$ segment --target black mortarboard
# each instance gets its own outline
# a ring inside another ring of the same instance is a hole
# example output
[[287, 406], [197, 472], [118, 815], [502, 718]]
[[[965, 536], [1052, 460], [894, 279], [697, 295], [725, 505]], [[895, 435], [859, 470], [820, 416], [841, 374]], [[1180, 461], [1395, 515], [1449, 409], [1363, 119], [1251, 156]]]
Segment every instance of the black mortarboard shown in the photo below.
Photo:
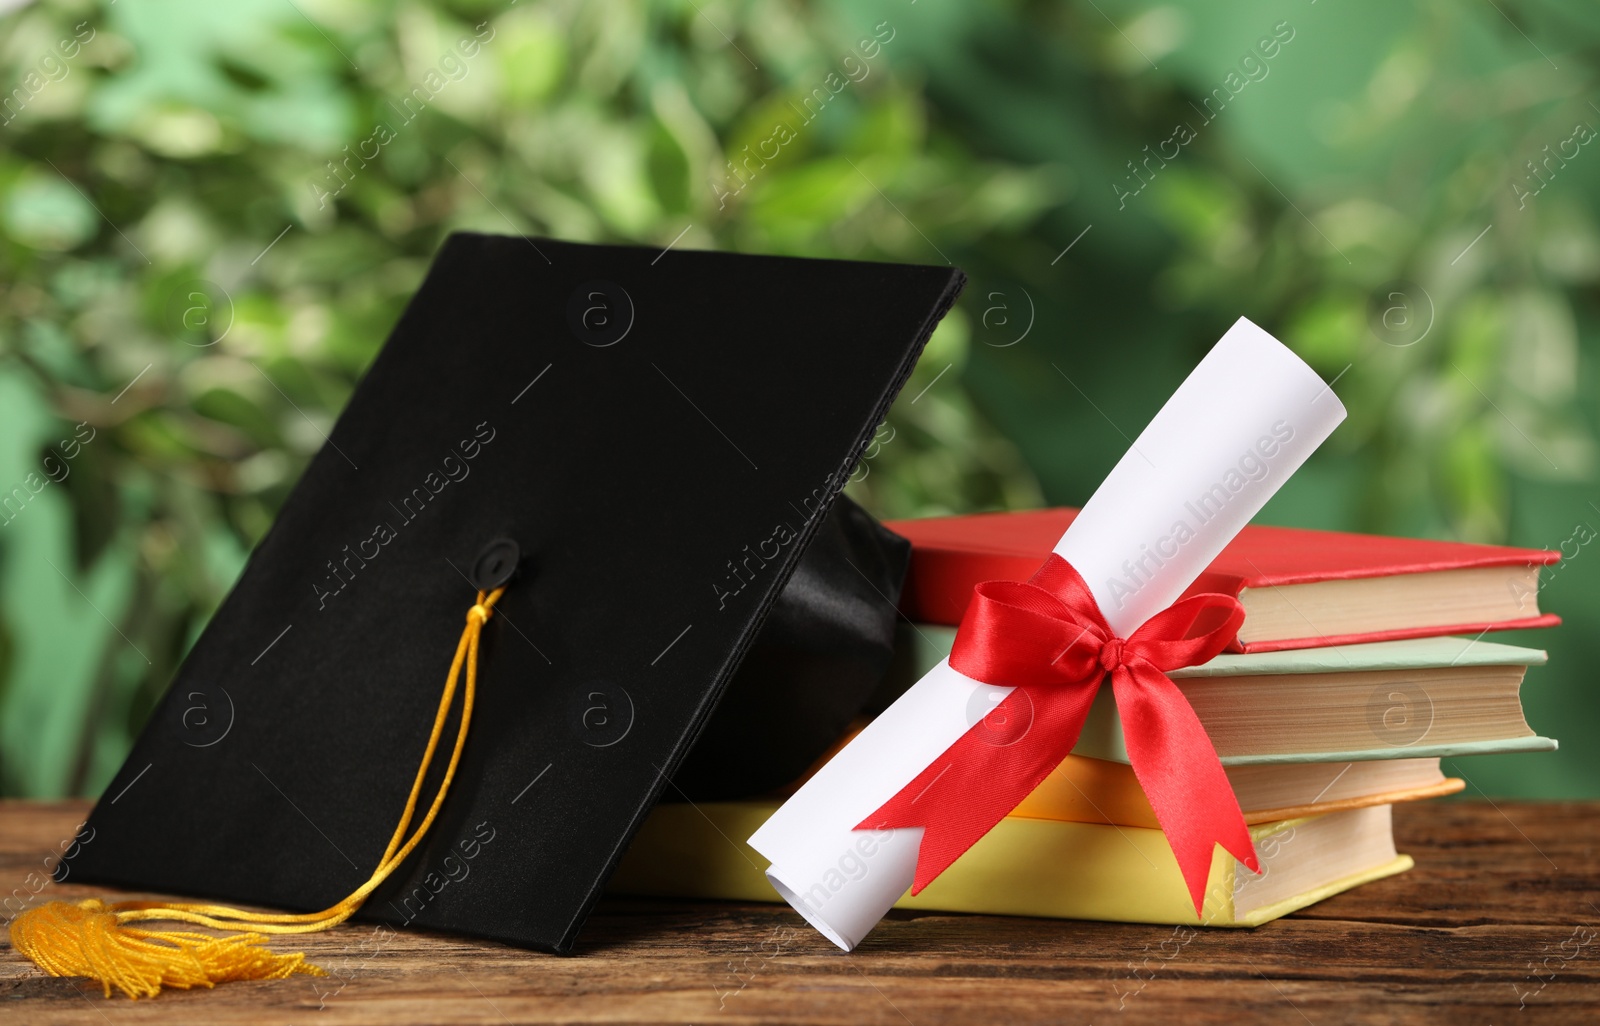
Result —
[[[836, 495], [964, 277], [948, 268], [581, 245], [542, 240], [455, 234], [181, 670], [91, 817], [92, 839], [64, 869], [72, 878], [293, 909], [321, 909], [346, 896], [374, 870], [407, 796], [474, 590], [516, 573], [485, 629], [475, 713], [464, 758], [438, 820], [404, 867], [367, 901], [361, 915], [566, 952], [634, 831], [661, 794], [728, 797], [784, 783], [818, 756], [866, 700], [886, 662], [905, 545]], [[705, 748], [672, 780], [709, 721]]]

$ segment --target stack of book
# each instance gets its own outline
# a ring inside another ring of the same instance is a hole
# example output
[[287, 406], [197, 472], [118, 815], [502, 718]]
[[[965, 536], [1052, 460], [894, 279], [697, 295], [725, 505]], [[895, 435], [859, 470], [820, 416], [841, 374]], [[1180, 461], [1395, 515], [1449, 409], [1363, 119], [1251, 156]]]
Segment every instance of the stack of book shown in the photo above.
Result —
[[[1459, 792], [1465, 783], [1441, 773], [1440, 757], [1555, 749], [1556, 741], [1535, 734], [1523, 716], [1519, 690], [1528, 666], [1544, 663], [1544, 652], [1485, 641], [1491, 630], [1551, 626], [1559, 621], [1536, 607], [1540, 568], [1560, 558], [1548, 551], [1252, 526], [1227, 547], [1189, 591], [1234, 594], [1247, 612], [1233, 652], [1171, 674], [1212, 738], [1255, 840], [1262, 873], [1251, 873], [1218, 847], [1199, 916], [1128, 760], [1110, 688], [1103, 687], [1073, 753], [1018, 808], [932, 884], [900, 907], [1169, 924], [1255, 926], [1354, 886], [1405, 871], [1413, 862], [1395, 850], [1391, 812], [1397, 804]], [[1027, 580], [1076, 512], [1061, 509], [891, 522], [914, 546], [901, 606], [906, 618], [895, 662], [876, 705], [880, 709], [947, 654], [974, 586], [985, 580]], [[757, 855], [743, 843], [782, 799], [660, 806], [640, 832], [612, 883], [618, 893], [777, 901]]]

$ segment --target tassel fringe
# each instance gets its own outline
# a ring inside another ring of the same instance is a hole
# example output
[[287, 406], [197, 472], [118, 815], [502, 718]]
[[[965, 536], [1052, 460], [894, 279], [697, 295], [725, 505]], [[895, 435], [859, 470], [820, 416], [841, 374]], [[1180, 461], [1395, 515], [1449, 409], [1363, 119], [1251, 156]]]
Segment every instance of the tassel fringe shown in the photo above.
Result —
[[129, 928], [120, 923], [115, 913], [99, 900], [90, 899], [77, 903], [50, 901], [21, 912], [11, 924], [11, 939], [15, 948], [53, 976], [84, 976], [100, 982], [108, 999], [114, 986], [130, 998], [155, 997], [163, 987], [187, 989], [243, 980], [281, 979], [296, 974], [325, 976], [327, 972], [307, 962], [302, 953], [278, 954], [260, 945], [264, 934], [246, 933], [220, 938], [197, 933]]

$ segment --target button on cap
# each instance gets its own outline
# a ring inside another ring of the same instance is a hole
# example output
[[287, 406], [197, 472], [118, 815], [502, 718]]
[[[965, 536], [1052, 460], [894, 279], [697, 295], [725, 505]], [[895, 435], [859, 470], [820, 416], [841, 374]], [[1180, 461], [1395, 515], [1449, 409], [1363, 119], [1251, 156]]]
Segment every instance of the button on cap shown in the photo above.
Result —
[[507, 583], [515, 573], [520, 560], [520, 549], [514, 541], [506, 538], [500, 538], [492, 541], [483, 549], [474, 564], [472, 575], [473, 582], [480, 590], [490, 591]]

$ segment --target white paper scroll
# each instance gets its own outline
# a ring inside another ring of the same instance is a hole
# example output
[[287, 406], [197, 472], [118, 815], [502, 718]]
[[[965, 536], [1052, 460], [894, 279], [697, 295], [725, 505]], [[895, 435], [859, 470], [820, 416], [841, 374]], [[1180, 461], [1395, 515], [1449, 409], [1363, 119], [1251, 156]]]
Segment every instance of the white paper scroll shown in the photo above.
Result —
[[[1054, 550], [1080, 571], [1114, 631], [1124, 637], [1176, 599], [1344, 418], [1345, 408], [1318, 375], [1281, 343], [1242, 317], [1211, 350], [1136, 440], [1078, 515]], [[923, 828], [853, 830], [983, 717], [1007, 691], [966, 678], [942, 662], [864, 730], [795, 794], [748, 841], [772, 863], [766, 874], [779, 893], [818, 930], [846, 951], [853, 948], [911, 886]]]

